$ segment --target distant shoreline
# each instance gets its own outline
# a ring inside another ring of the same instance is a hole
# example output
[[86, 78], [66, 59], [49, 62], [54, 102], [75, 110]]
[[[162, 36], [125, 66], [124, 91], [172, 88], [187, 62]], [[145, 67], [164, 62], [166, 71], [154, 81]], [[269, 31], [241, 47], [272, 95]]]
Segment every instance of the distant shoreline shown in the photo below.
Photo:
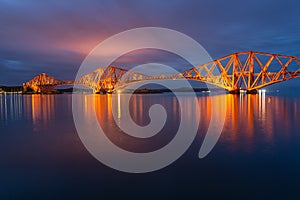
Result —
[[[142, 88], [144, 89], [139, 89], [135, 90], [129, 89], [119, 90], [114, 93], [122, 93], [127, 94], [125, 93], [142, 94], [158, 94], [162, 93], [179, 92], [207, 92], [210, 90], [207, 88], [192, 88], [194, 89], [188, 88], [178, 88], [170, 90], [171, 89], [152, 89]], [[23, 91], [23, 87], [21, 86], [0, 86], [0, 95], [1, 93], [5, 93], [10, 94], [10, 93], [19, 94], [29, 94], [27, 95], [34, 94], [40, 94], [42, 93], [38, 93], [31, 91]], [[43, 94], [55, 94], [74, 93], [92, 93], [90, 90], [86, 89], [79, 89], [68, 88], [64, 89], [59, 89], [53, 90]]]

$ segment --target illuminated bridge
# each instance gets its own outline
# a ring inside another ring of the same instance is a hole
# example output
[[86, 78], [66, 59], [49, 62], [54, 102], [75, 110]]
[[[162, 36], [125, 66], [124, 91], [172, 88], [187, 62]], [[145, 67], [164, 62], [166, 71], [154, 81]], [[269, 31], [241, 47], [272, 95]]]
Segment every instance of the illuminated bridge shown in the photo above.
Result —
[[109, 93], [121, 87], [137, 82], [151, 80], [180, 80], [185, 79], [203, 82], [217, 86], [226, 90], [231, 93], [239, 93], [242, 89], [250, 93], [254, 93], [259, 89], [273, 84], [300, 77], [300, 57], [266, 53], [249, 51], [250, 52], [242, 52], [234, 53], [207, 63], [181, 72], [177, 74], [162, 74], [151, 76], [113, 66], [110, 66], [106, 68], [100, 68], [92, 72], [85, 75], [74, 81], [62, 81], [45, 74], [38, 75], [23, 85], [24, 88], [30, 88], [36, 92], [44, 93], [54, 89], [55, 87], [63, 85], [71, 85], [76, 84], [83, 85], [92, 89], [96, 93], [100, 92]]

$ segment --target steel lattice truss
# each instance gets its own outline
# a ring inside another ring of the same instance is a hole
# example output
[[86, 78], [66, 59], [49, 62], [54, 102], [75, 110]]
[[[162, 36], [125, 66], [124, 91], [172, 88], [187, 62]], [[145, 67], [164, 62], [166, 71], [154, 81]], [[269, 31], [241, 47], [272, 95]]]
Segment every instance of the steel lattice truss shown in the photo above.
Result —
[[184, 77], [187, 79], [196, 80], [212, 84], [220, 87], [232, 92], [241, 90], [254, 91], [272, 84], [299, 77], [300, 69], [300, 58], [295, 56], [289, 56], [257, 52], [239, 52], [224, 57], [180, 73], [177, 78]]
[[62, 81], [51, 76], [47, 75], [44, 73], [43, 73], [36, 76], [29, 81], [23, 84], [23, 86], [25, 89], [29, 87], [30, 88], [34, 90], [36, 92], [47, 92], [53, 90], [55, 86], [68, 85], [73, 84], [73, 81]]
[[79, 84], [84, 85], [93, 89], [94, 92], [112, 92], [116, 86], [116, 85], [121, 83], [125, 85], [131, 82], [144, 80], [147, 76], [139, 73], [128, 70], [113, 66], [110, 66], [105, 69], [101, 68], [100, 68], [90, 73], [83, 76], [77, 80], [74, 81], [75, 84]]
[[112, 92], [114, 89], [126, 86], [126, 85], [141, 81], [154, 80], [178, 80], [183, 79], [194, 80], [204, 82], [221, 87], [231, 92], [238, 92], [241, 90], [245, 90], [251, 92], [269, 85], [299, 77], [300, 75], [300, 58], [295, 56], [287, 56], [278, 54], [274, 54], [248, 51], [250, 52], [240, 52], [229, 55], [190, 69], [177, 74], [159, 74], [152, 76], [150, 76], [129, 70], [123, 69], [118, 67], [110, 66], [104, 69], [100, 68], [90, 73], [89, 73], [74, 81], [62, 81], [45, 74], [40, 74], [24, 84], [24, 86], [32, 88], [35, 92], [45, 92], [50, 90], [59, 85], [72, 84], [80, 84], [92, 88], [94, 92]]
[[93, 89], [93, 91], [100, 91], [101, 87], [101, 78], [104, 71], [103, 67], [98, 69], [90, 73], [83, 76], [79, 79], [76, 79], [74, 82], [74, 84], [84, 85], [85, 86]]

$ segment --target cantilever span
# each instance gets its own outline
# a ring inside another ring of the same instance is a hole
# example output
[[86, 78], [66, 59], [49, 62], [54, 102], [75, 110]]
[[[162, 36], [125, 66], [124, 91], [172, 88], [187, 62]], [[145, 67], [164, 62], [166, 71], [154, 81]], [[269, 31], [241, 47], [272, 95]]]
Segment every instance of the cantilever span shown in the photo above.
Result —
[[250, 93], [255, 92], [259, 89], [270, 85], [276, 83], [288, 80], [295, 78], [299, 78], [300, 68], [300, 57], [266, 53], [248, 51], [250, 52], [240, 52], [231, 54], [202, 65], [180, 73], [180, 75], [188, 79], [201, 81], [221, 87], [232, 93], [237, 93], [241, 90], [245, 90]]
[[44, 93], [53, 90], [56, 86], [67, 85], [73, 85], [74, 83], [74, 81], [62, 81], [55, 78], [44, 73], [43, 73], [36, 76], [30, 80], [23, 84], [23, 87], [26, 92], [27, 88], [30, 88], [36, 92], [39, 92]]
[[232, 93], [238, 93], [242, 90], [245, 90], [249, 93], [254, 93], [259, 89], [273, 84], [300, 77], [300, 57], [249, 51], [247, 52], [242, 52], [234, 53], [179, 73], [177, 74], [159, 74], [154, 76], [150, 76], [136, 72], [124, 69], [118, 67], [110, 66], [104, 69], [100, 68], [92, 72], [85, 75], [74, 81], [62, 81], [45, 74], [40, 74], [24, 84], [24, 87], [29, 87], [38, 92], [46, 92], [59, 85], [74, 84], [80, 84], [92, 88], [95, 93], [100, 92], [112, 92], [117, 88], [140, 81], [155, 80], [179, 80], [186, 79], [204, 82], [221, 87]]
[[74, 81], [75, 84], [78, 84], [83, 85], [89, 87], [93, 89], [94, 93], [98, 93], [100, 92], [105, 93], [109, 93], [114, 91], [115, 87], [120, 81], [121, 79], [124, 80], [124, 79], [128, 80], [132, 82], [139, 80], [145, 80], [148, 76], [144, 75], [140, 73], [113, 66], [110, 66], [105, 69], [101, 68], [99, 68], [92, 72], [85, 75]]

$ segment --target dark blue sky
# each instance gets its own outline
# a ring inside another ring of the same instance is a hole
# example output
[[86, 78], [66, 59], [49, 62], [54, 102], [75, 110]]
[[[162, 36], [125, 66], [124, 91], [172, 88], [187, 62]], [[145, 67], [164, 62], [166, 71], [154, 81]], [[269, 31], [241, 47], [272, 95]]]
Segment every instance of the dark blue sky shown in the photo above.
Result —
[[[30, 79], [38, 73], [45, 72], [61, 79], [74, 79], [77, 70], [85, 56], [101, 41], [114, 34], [128, 29], [147, 26], [156, 26], [174, 29], [189, 35], [203, 45], [214, 59], [234, 52], [251, 50], [300, 56], [300, 22], [299, 1], [283, 0], [285, 1], [271, 0], [232, 1], [216, 0], [203, 1], [175, 0], [171, 1], [153, 0], [149, 1], [133, 0], [105, 0], [89, 1], [83, 0], [61, 1], [55, 0], [51, 1], [25, 0], [0, 0], [0, 85], [17, 85]], [[288, 85], [300, 82], [294, 81]]]

